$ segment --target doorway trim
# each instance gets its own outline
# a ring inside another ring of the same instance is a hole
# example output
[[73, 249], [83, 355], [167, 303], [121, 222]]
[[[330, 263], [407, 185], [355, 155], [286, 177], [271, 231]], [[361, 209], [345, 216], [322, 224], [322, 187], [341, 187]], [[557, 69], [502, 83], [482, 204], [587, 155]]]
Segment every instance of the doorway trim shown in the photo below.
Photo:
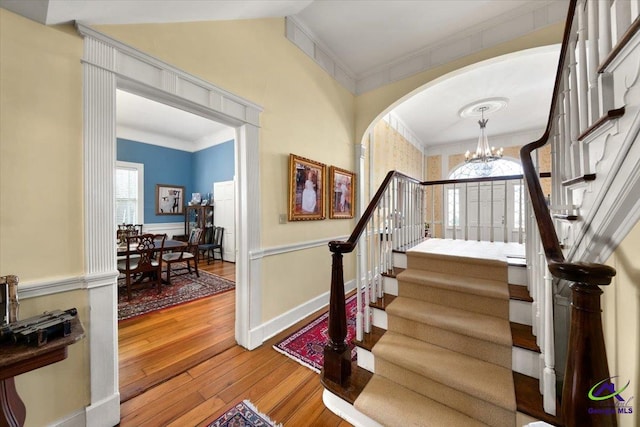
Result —
[[114, 176], [116, 157], [116, 89], [123, 89], [165, 104], [191, 112], [235, 128], [236, 204], [236, 315], [235, 336], [237, 343], [250, 349], [256, 345], [251, 342], [249, 331], [257, 326], [261, 318], [260, 260], [252, 260], [249, 254], [260, 249], [259, 117], [262, 107], [153, 57], [82, 24], [77, 22], [77, 30], [84, 40], [83, 65], [84, 232], [85, 270], [88, 296], [90, 379], [91, 404], [86, 408], [86, 425], [109, 426], [117, 424], [120, 418], [119, 395], [117, 316], [117, 283], [116, 256], [113, 244], [115, 235]]

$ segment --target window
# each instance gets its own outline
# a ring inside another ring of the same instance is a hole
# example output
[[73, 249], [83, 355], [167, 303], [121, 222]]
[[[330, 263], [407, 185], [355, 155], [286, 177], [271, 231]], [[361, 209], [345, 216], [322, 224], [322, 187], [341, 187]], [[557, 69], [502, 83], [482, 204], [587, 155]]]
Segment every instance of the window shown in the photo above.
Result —
[[455, 189], [451, 188], [447, 190], [447, 227], [460, 226], [460, 189]]
[[[470, 179], [484, 177], [493, 177], [519, 175], [523, 173], [522, 166], [516, 161], [502, 158], [491, 162], [465, 163], [453, 170], [449, 175], [449, 179]], [[506, 221], [509, 226], [513, 220], [513, 228], [516, 230], [524, 226], [524, 190], [523, 185], [512, 181], [507, 181], [512, 184], [513, 198], [512, 211], [508, 213]], [[448, 189], [446, 194], [447, 196], [446, 208], [447, 227], [460, 226], [460, 221], [465, 221], [465, 218], [460, 219], [460, 198], [459, 189]], [[493, 203], [493, 209], [497, 212], [502, 212], [505, 206], [500, 204], [503, 198], [494, 198]], [[489, 195], [479, 195], [484, 201], [483, 203], [487, 203]], [[511, 204], [509, 196], [504, 203]], [[462, 203], [468, 202], [463, 198]], [[513, 213], [513, 219], [511, 219], [511, 213]], [[477, 222], [481, 222], [480, 217]]]
[[522, 184], [514, 184], [513, 188], [514, 190], [514, 228], [516, 229], [524, 227], [524, 213], [522, 208], [524, 207], [524, 199], [523, 201], [524, 191], [523, 193], [524, 188]]
[[520, 175], [523, 173], [521, 165], [515, 161], [507, 159], [499, 159], [491, 162], [465, 163], [453, 170], [448, 179], [456, 179], [503, 176], [516, 175]]
[[116, 224], [144, 224], [143, 204], [144, 186], [144, 165], [138, 163], [116, 162], [115, 187]]

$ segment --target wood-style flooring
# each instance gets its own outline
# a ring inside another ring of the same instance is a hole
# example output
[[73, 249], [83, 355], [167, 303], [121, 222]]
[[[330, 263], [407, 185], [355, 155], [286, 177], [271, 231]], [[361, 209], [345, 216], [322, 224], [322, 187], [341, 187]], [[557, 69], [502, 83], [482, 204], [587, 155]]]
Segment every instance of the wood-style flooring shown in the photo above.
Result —
[[[351, 425], [326, 409], [322, 401], [322, 388], [318, 374], [272, 349], [272, 345], [321, 314], [316, 312], [251, 352], [235, 344], [234, 329], [235, 290], [119, 323], [119, 337], [121, 410], [121, 426], [206, 426], [237, 402], [248, 399], [261, 411], [277, 422], [287, 426], [326, 426], [345, 427]], [[235, 280], [235, 264], [215, 262], [208, 266], [203, 262], [200, 267], [213, 273]]]

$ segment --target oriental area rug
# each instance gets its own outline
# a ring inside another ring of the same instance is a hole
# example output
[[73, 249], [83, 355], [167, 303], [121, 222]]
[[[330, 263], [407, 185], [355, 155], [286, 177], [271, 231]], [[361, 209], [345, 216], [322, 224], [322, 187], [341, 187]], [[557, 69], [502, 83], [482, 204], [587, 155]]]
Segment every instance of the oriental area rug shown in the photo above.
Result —
[[160, 295], [155, 288], [147, 287], [134, 290], [130, 301], [127, 300], [126, 289], [119, 280], [118, 313], [118, 321], [142, 315], [157, 310], [174, 306], [234, 289], [235, 283], [216, 275], [201, 270], [198, 277], [194, 274], [171, 277], [171, 285], [162, 284]]
[[259, 412], [249, 400], [244, 400], [228, 410], [212, 423], [207, 426], [210, 427], [277, 427], [281, 427], [281, 424], [276, 424], [265, 415]]
[[[308, 324], [273, 346], [275, 350], [286, 355], [301, 364], [319, 373], [323, 365], [323, 355], [324, 347], [328, 341], [328, 313], [325, 313]], [[347, 314], [347, 335], [346, 340], [351, 349], [352, 360], [356, 360], [356, 350], [352, 342], [355, 337], [356, 299], [355, 293], [345, 301], [345, 305]]]

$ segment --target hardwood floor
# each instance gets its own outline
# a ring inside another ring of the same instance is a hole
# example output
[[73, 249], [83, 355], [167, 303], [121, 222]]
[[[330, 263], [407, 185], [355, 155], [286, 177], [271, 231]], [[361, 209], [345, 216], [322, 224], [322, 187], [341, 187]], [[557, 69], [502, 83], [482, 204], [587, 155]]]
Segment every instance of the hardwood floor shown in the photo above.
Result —
[[[262, 412], [278, 423], [291, 426], [324, 426], [345, 427], [351, 425], [325, 408], [322, 402], [322, 388], [318, 374], [272, 349], [273, 344], [318, 316], [321, 312], [315, 313], [267, 342], [256, 350], [250, 351], [234, 344], [234, 312], [235, 290], [226, 293], [121, 322], [119, 326], [121, 414], [121, 426], [205, 426], [238, 401], [248, 399]], [[217, 262], [211, 265], [199, 264], [203, 269], [235, 279], [235, 264]]]

